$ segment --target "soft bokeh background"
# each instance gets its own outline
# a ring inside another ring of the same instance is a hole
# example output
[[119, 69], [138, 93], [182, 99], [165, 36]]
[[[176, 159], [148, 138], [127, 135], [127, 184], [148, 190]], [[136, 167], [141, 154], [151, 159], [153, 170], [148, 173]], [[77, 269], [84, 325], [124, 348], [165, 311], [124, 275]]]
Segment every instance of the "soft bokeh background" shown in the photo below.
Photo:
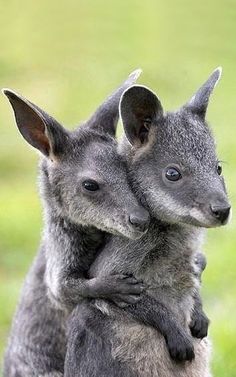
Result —
[[[236, 130], [235, 94], [236, 82], [236, 4], [235, 0], [210, 0], [200, 1], [178, 0], [148, 0], [144, 1], [124, 0], [115, 1], [89, 0], [35, 1], [0, 0], [0, 86], [14, 88], [55, 116], [59, 120], [70, 127], [87, 117], [111, 90], [117, 86], [134, 68], [142, 67], [144, 72], [139, 82], [148, 85], [158, 93], [166, 109], [174, 109], [188, 99], [216, 66], [222, 65], [224, 70], [222, 80], [215, 91], [209, 108], [208, 117], [218, 142], [219, 157], [225, 162], [223, 167], [232, 203], [236, 201]], [[36, 187], [37, 155], [21, 138], [15, 126], [10, 108], [5, 98], [1, 97], [0, 102], [0, 351], [2, 355], [12, 317], [23, 279], [36, 251], [42, 228], [41, 210]], [[236, 249], [236, 223], [234, 219], [228, 227], [209, 231], [205, 249], [208, 257], [208, 266], [203, 279], [204, 306], [212, 322], [210, 331], [213, 342], [213, 369], [216, 377], [232, 377], [236, 375]]]

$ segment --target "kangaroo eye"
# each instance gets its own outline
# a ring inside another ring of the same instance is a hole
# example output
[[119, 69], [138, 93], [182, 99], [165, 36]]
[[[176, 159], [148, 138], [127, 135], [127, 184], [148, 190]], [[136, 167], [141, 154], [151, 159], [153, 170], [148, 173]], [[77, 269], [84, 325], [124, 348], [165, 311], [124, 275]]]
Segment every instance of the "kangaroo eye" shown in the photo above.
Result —
[[171, 181], [177, 181], [182, 178], [182, 176], [180, 172], [175, 168], [174, 167], [170, 167], [168, 168], [167, 169], [165, 175], [168, 180]]
[[84, 188], [85, 189], [89, 191], [94, 191], [92, 192], [99, 190], [99, 186], [97, 182], [93, 180], [87, 180], [82, 183], [82, 184]]
[[218, 175], [221, 175], [222, 171], [222, 167], [220, 163], [218, 163], [217, 166], [217, 171]]

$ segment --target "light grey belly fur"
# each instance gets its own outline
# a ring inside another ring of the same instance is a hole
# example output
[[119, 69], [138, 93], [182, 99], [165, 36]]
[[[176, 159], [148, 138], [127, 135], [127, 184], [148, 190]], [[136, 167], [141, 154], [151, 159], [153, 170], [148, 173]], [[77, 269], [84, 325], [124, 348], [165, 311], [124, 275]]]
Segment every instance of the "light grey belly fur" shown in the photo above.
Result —
[[127, 363], [135, 372], [138, 377], [209, 377], [210, 375], [209, 367], [210, 347], [208, 339], [198, 340], [199, 339], [194, 339], [195, 357], [194, 361], [182, 363], [178, 364], [170, 358], [163, 336], [156, 330], [140, 324], [129, 322], [122, 323], [114, 321], [114, 327], [116, 334], [115, 344], [113, 348], [113, 357]]

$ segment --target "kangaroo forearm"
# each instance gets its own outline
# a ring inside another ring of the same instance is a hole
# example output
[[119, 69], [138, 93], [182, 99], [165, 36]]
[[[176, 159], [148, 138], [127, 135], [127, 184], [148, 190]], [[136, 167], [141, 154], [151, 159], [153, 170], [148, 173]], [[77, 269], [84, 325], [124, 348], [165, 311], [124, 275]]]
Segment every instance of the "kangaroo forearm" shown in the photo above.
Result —
[[114, 275], [100, 276], [92, 279], [68, 277], [61, 279], [58, 285], [57, 294], [58, 299], [61, 305], [65, 305], [73, 309], [75, 305], [85, 298], [98, 298], [110, 300], [116, 302], [123, 302], [127, 304], [131, 304], [136, 302], [140, 299], [140, 295], [144, 289], [142, 282], [137, 281], [135, 278], [128, 275], [118, 274]]
[[140, 321], [157, 329], [163, 336], [166, 342], [166, 345], [169, 352], [171, 358], [177, 361], [184, 361], [188, 360], [191, 361], [194, 357], [194, 348], [192, 342], [191, 337], [189, 337], [187, 332], [184, 328], [179, 325], [177, 320], [175, 319], [175, 315], [162, 303], [157, 301], [149, 296], [144, 296], [143, 299], [136, 304], [126, 308], [127, 312], [128, 312], [134, 316], [134, 318]]
[[124, 309], [139, 321], [155, 328], [162, 334], [165, 338], [169, 332], [171, 332], [173, 328], [177, 327], [177, 321], [174, 321], [174, 314], [170, 313], [170, 310], [162, 303], [156, 300], [149, 296], [145, 295], [137, 304], [130, 306]]
[[194, 304], [193, 309], [191, 315], [190, 329], [193, 336], [201, 339], [208, 335], [209, 320], [203, 310], [202, 306], [202, 302], [199, 291], [194, 294]]
[[59, 298], [61, 302], [62, 303], [75, 306], [80, 301], [84, 298], [96, 298], [100, 296], [97, 290], [96, 285], [96, 279], [88, 279], [84, 278], [80, 277], [82, 278], [67, 278], [62, 281], [60, 285], [59, 294]]
[[198, 291], [196, 292], [195, 292], [193, 297], [194, 301], [194, 303], [191, 317], [194, 318], [198, 317], [202, 315], [204, 315], [203, 309], [201, 296], [199, 291]]
[[48, 293], [49, 297], [54, 304], [62, 308], [71, 310], [85, 297], [93, 297], [90, 292], [89, 287], [90, 281], [84, 278], [61, 278], [56, 284], [48, 286]]

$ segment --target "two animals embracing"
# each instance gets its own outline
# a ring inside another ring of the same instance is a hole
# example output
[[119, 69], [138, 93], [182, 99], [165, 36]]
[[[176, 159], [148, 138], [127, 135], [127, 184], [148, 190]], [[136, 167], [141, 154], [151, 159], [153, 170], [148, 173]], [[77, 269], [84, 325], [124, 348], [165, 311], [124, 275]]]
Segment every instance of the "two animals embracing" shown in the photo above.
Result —
[[[158, 97], [147, 87], [134, 84], [140, 73], [136, 71], [99, 107], [89, 120], [73, 131], [69, 131], [37, 106], [9, 89], [3, 90], [12, 106], [19, 131], [26, 141], [41, 152], [40, 173], [40, 189], [44, 211], [44, 230], [39, 251], [25, 281], [17, 311], [14, 318], [5, 357], [4, 377], [210, 377], [209, 357], [210, 346], [207, 334], [209, 321], [203, 311], [199, 290], [202, 272], [207, 264], [201, 251], [204, 229], [226, 224], [230, 216], [230, 209], [220, 165], [216, 156], [214, 140], [205, 118], [210, 96], [220, 77], [221, 69], [216, 69], [191, 99], [177, 111], [165, 113]], [[118, 142], [115, 137], [119, 113], [124, 127], [124, 137]]]

